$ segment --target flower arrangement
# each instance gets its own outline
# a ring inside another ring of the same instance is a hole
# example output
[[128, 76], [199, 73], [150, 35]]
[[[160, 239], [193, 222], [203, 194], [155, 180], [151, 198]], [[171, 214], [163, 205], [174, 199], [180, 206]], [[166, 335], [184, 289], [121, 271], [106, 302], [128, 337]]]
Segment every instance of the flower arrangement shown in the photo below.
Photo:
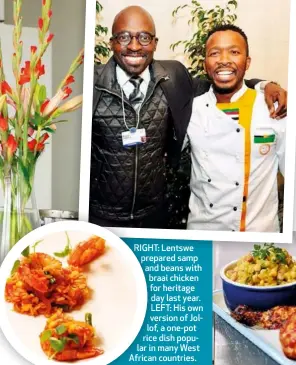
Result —
[[32, 192], [36, 162], [44, 150], [46, 142], [51, 134], [55, 132], [57, 123], [65, 122], [57, 119], [64, 113], [75, 110], [82, 105], [82, 95], [74, 97], [68, 100], [72, 90], [70, 86], [75, 80], [73, 75], [82, 63], [84, 55], [83, 49], [78, 55], [71, 65], [65, 77], [60, 84], [56, 93], [52, 98], [48, 97], [46, 87], [40, 83], [40, 79], [46, 72], [42, 59], [54, 36], [50, 31], [50, 26], [52, 15], [52, 0], [42, 0], [41, 16], [38, 20], [38, 44], [30, 47], [30, 59], [23, 62], [22, 58], [23, 48], [23, 43], [21, 39], [22, 31], [22, 19], [21, 14], [22, 0], [13, 0], [14, 4], [13, 8], [14, 18], [12, 67], [15, 80], [15, 88], [6, 81], [3, 66], [2, 50], [0, 42], [0, 178], [5, 197], [4, 210], [4, 217], [2, 217], [2, 244], [1, 251], [6, 250], [2, 247], [7, 244], [7, 239], [11, 248], [24, 234], [33, 229], [25, 213], [25, 207]]

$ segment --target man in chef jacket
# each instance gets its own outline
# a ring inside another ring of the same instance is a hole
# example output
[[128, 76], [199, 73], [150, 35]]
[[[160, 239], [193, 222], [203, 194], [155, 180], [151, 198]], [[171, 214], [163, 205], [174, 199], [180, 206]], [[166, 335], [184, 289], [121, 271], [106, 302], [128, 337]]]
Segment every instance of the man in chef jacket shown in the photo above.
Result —
[[191, 192], [189, 205], [190, 211], [188, 219], [187, 229], [230, 231], [279, 232], [277, 174], [279, 169], [284, 176], [285, 140], [286, 119], [277, 120], [270, 118], [269, 112], [262, 93], [247, 88], [244, 82], [244, 76], [251, 63], [247, 37], [241, 29], [233, 25], [225, 25], [215, 28], [210, 32], [206, 42], [206, 48], [205, 69], [213, 84], [210, 90], [205, 94], [194, 99], [192, 115], [187, 132], [191, 147], [192, 167], [190, 186]]

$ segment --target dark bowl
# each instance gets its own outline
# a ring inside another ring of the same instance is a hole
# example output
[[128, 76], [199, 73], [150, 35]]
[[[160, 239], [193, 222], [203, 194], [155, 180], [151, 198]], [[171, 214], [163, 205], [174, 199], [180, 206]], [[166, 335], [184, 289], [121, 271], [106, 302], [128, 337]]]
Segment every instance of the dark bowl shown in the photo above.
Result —
[[296, 306], [296, 281], [292, 283], [275, 286], [253, 286], [237, 283], [227, 278], [224, 272], [236, 264], [237, 260], [224, 266], [219, 273], [222, 280], [222, 284], [225, 302], [229, 310], [233, 311], [238, 305], [246, 305], [257, 310], [267, 310], [279, 305], [285, 305]]

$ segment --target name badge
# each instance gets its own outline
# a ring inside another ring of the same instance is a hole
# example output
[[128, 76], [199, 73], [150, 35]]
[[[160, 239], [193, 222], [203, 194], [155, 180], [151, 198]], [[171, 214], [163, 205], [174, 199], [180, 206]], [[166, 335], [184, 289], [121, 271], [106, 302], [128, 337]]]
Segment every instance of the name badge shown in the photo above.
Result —
[[134, 146], [137, 145], [141, 144], [146, 143], [146, 132], [144, 128], [140, 129], [134, 128], [132, 128], [128, 131], [122, 132], [122, 142], [124, 147]]

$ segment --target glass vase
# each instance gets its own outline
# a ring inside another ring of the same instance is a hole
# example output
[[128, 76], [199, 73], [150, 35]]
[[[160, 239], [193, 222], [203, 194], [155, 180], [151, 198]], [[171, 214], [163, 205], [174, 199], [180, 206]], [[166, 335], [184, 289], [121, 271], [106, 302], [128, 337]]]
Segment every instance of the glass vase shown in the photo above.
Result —
[[0, 236], [1, 240], [0, 255], [0, 264], [2, 262], [9, 251], [18, 241], [28, 233], [41, 225], [39, 211], [37, 207], [33, 184], [34, 178], [34, 173], [30, 176], [25, 176], [19, 167], [10, 170], [3, 178], [0, 196], [0, 206], [2, 205], [0, 212]]

